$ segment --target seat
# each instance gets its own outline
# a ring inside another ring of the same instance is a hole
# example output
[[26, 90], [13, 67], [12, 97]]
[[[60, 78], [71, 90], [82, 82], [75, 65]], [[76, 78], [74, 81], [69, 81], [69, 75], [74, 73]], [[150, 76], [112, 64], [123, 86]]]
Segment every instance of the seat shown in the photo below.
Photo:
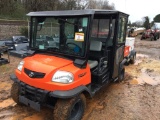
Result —
[[[90, 46], [90, 51], [97, 51], [97, 52], [101, 51], [102, 47], [102, 42], [100, 41], [91, 41]], [[98, 61], [94, 60], [88, 60], [88, 63], [91, 69], [96, 67], [98, 65]]]
[[97, 66], [98, 65], [98, 61], [88, 60], [88, 63], [91, 69]]

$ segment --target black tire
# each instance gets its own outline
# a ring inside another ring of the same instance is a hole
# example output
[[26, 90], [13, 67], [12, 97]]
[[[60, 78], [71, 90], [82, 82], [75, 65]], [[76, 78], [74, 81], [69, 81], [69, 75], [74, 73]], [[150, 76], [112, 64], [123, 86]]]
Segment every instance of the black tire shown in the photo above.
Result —
[[145, 36], [144, 38], [142, 34], [141, 39], [141, 40], [145, 39]]
[[86, 106], [86, 99], [84, 95], [82, 94], [80, 95], [70, 99], [58, 99], [56, 104], [54, 108], [53, 114], [54, 120], [81, 120], [82, 117], [84, 113]]
[[151, 41], [154, 40], [155, 36], [152, 34], [150, 34], [150, 39]]
[[129, 62], [127, 62], [123, 65], [128, 66], [129, 64]]
[[136, 61], [136, 54], [134, 55], [133, 56], [130, 61], [131, 64], [134, 64]]
[[118, 82], [120, 82], [124, 80], [125, 70], [125, 68], [121, 69], [121, 70], [118, 77]]
[[19, 105], [21, 105], [21, 103], [19, 101], [19, 89], [20, 89], [18, 84], [15, 82], [12, 84], [11, 92], [11, 96], [14, 101]]
[[155, 41], [159, 38], [158, 37], [157, 35], [154, 35], [154, 39]]
[[142, 33], [141, 40], [145, 39], [145, 33]]

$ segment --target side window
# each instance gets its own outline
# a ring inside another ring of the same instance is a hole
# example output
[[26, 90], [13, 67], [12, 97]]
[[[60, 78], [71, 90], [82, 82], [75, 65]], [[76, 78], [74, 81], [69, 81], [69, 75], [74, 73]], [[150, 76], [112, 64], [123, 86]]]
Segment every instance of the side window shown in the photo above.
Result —
[[92, 30], [92, 34], [91, 37], [102, 38], [107, 38], [109, 31], [109, 19], [94, 19], [93, 22]]
[[112, 19], [112, 32], [111, 36], [112, 40], [114, 36], [115, 31], [114, 33], [115, 25], [115, 19]]
[[126, 19], [121, 17], [119, 21], [119, 26], [118, 39], [118, 43], [123, 43], [125, 40], [125, 33], [126, 35], [125, 29], [126, 25], [125, 27], [127, 21], [126, 20]]

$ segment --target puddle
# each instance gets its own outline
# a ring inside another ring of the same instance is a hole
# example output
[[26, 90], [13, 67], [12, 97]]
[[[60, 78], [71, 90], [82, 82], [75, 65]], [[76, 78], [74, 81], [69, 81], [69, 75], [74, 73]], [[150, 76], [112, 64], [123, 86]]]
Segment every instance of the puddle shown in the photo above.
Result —
[[142, 72], [138, 78], [134, 78], [131, 82], [130, 80], [130, 84], [138, 84], [142, 85], [146, 83], [147, 84], [154, 86], [160, 84], [160, 75], [155, 73], [156, 72], [151, 71], [148, 73], [147, 74], [148, 69], [142, 69], [141, 72]]
[[149, 58], [149, 56], [144, 54], [136, 54], [136, 63], [135, 61], [134, 65], [139, 65], [142, 61], [144, 59]]
[[138, 80], [136, 79], [132, 79], [134, 80], [130, 81], [130, 84], [139, 84]]
[[6, 100], [5, 100], [0, 103], [0, 109], [6, 108], [7, 107], [16, 105], [16, 104], [11, 98]]
[[133, 64], [135, 65], [139, 65], [142, 61], [143, 60], [135, 60], [137, 61]]
[[149, 58], [149, 56], [144, 54], [136, 54], [136, 58]]

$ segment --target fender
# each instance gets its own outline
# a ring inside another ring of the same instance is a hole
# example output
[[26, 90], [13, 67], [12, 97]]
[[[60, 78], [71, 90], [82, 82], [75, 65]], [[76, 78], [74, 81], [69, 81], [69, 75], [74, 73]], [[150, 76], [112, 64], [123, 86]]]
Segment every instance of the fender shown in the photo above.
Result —
[[48, 94], [52, 97], [59, 98], [67, 99], [65, 98], [72, 98], [82, 93], [86, 93], [87, 92], [90, 96], [91, 98], [93, 95], [89, 89], [85, 86], [82, 85], [78, 87], [71, 90], [65, 91], [58, 91], [50, 92], [50, 94]]
[[128, 61], [127, 60], [125, 57], [122, 62], [121, 62], [119, 67], [119, 71], [123, 69], [124, 68], [124, 64]]

